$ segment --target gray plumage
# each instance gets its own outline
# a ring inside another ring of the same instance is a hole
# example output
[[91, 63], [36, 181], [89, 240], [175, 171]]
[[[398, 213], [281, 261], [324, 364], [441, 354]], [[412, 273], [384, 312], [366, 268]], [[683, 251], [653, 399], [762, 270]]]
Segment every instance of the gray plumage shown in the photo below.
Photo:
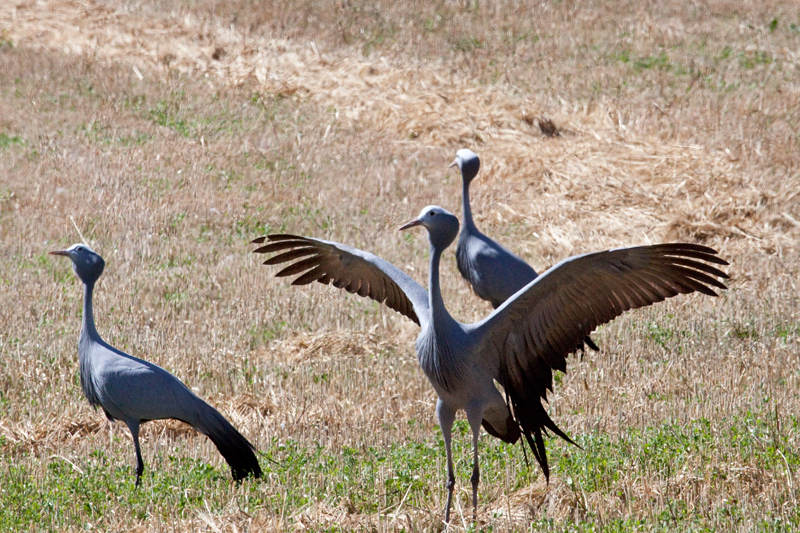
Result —
[[[256, 253], [279, 253], [264, 262], [269, 265], [291, 262], [277, 276], [298, 275], [293, 284], [300, 285], [318, 281], [382, 302], [417, 322], [422, 328], [415, 344], [419, 363], [437, 393], [437, 413], [447, 452], [448, 494], [444, 521], [448, 523], [454, 480], [451, 445], [451, 431], [457, 410], [465, 410], [473, 435], [473, 511], [476, 518], [479, 475], [477, 444], [481, 425], [494, 436], [512, 444], [523, 434], [547, 479], [550, 475], [543, 438], [548, 429], [572, 443], [550, 418], [542, 405], [548, 389], [552, 390], [552, 369], [566, 370], [566, 358], [593, 329], [630, 309], [646, 306], [672, 296], [696, 292], [717, 296], [711, 287], [726, 288], [718, 279], [728, 275], [707, 263], [725, 265], [712, 248], [681, 243], [618, 249], [577, 256], [564, 260], [521, 289], [479, 323], [461, 324], [452, 318], [443, 304], [439, 280], [439, 265], [442, 252], [455, 240], [459, 227], [457, 218], [440, 207], [430, 206], [400, 230], [420, 225], [428, 229], [430, 248], [429, 291], [393, 265], [369, 253], [334, 242], [290, 235], [271, 235], [253, 240], [255, 244], [269, 243], [256, 249]], [[495, 380], [503, 387], [506, 397], [499, 392]]]
[[[489, 301], [495, 309], [538, 276], [537, 272], [521, 258], [477, 229], [472, 216], [469, 193], [469, 186], [479, 171], [480, 161], [477, 155], [469, 149], [460, 149], [450, 167], [458, 166], [462, 175], [462, 211], [463, 225], [460, 232], [456, 249], [457, 267], [463, 278], [469, 282], [475, 294], [484, 300]], [[579, 345], [581, 349], [584, 344], [596, 351], [600, 350], [588, 335]]]
[[107, 344], [97, 332], [93, 316], [92, 301], [93, 289], [104, 268], [104, 260], [86, 245], [76, 244], [65, 250], [54, 251], [50, 254], [70, 257], [74, 270], [84, 285], [83, 314], [79, 345], [79, 365], [81, 385], [85, 396], [93, 407], [101, 407], [110, 421], [119, 420], [127, 424], [133, 439], [136, 458], [136, 486], [138, 486], [144, 469], [139, 442], [140, 423], [160, 419], [176, 419], [184, 422], [211, 439], [230, 466], [233, 478], [238, 481], [250, 474], [260, 478], [261, 470], [252, 445], [216, 410], [198, 397], [173, 375], [156, 365], [129, 355]]

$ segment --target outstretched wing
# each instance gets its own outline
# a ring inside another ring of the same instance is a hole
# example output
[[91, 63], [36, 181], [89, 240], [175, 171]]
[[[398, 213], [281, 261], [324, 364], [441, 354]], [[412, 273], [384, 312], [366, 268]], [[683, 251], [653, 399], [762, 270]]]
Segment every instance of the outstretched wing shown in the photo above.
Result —
[[727, 265], [713, 249], [695, 244], [674, 243], [611, 250], [571, 257], [561, 262], [521, 289], [483, 321], [475, 325], [475, 330], [482, 342], [483, 353], [489, 367], [497, 369], [496, 379], [504, 387], [515, 417], [545, 475], [550, 476], [542, 434], [546, 427], [567, 441], [572, 442], [548, 416], [541, 402], [546, 399], [546, 389], [552, 390], [552, 369], [566, 371], [566, 358], [592, 330], [628, 310], [646, 306], [676, 295], [698, 292], [712, 296], [718, 295], [712, 288], [727, 288], [716, 278], [729, 278], [725, 273], [710, 264]]
[[339, 243], [311, 238], [284, 234], [275, 234], [253, 240], [253, 244], [269, 243], [256, 249], [253, 253], [279, 253], [264, 261], [265, 265], [291, 263], [276, 274], [277, 277], [299, 275], [291, 284], [304, 285], [314, 281], [335, 286], [382, 303], [406, 316], [418, 324], [428, 320], [428, 295], [426, 290], [405, 273], [390, 263], [372, 254]]

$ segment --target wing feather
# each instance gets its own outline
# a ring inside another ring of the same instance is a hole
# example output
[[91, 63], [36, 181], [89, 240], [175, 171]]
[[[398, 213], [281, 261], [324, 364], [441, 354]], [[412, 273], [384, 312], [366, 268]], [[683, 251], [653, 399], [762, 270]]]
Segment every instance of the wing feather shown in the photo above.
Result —
[[570, 440], [552, 421], [543, 406], [548, 389], [552, 390], [552, 369], [566, 370], [566, 356], [580, 347], [586, 336], [598, 326], [608, 322], [628, 310], [646, 306], [680, 294], [696, 292], [716, 296], [714, 289], [726, 289], [720, 279], [728, 278], [727, 274], [711, 265], [728, 265], [712, 248], [688, 243], [672, 243], [659, 245], [617, 249], [572, 257], [556, 265], [517, 292], [484, 320], [474, 325], [488, 367], [498, 369], [495, 378], [504, 387], [511, 410], [545, 475], [550, 476], [543, 436], [549, 430], [565, 439]]
[[324, 284], [329, 284], [330, 279], [322, 266], [318, 265], [315, 267], [292, 281], [292, 285], [298, 286], [312, 283], [314, 280]]
[[319, 263], [319, 257], [315, 256], [293, 263], [279, 271], [276, 275], [276, 277], [284, 277], [294, 275], [307, 270], [318, 265]]
[[[316, 249], [308, 247], [310, 248], [301, 248], [292, 250], [267, 259], [263, 264], [270, 265], [278, 264], [296, 259], [317, 253]], [[290, 244], [288, 243], [279, 243], [282, 244]]]
[[372, 254], [339, 243], [286, 234], [277, 234], [257, 238], [251, 243], [264, 245], [257, 248], [253, 253], [275, 254], [263, 263], [269, 265], [288, 264], [275, 275], [279, 277], [299, 275], [291, 284], [304, 285], [314, 281], [335, 286], [382, 303], [406, 316], [418, 324], [420, 320], [427, 321], [428, 313], [428, 292], [400, 269]]

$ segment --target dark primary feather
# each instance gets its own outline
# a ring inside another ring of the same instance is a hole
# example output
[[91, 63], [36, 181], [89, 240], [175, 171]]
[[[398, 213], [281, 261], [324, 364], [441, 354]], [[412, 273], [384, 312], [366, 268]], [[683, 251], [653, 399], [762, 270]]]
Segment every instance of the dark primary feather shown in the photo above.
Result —
[[552, 369], [566, 371], [566, 358], [576, 345], [598, 326], [612, 320], [627, 310], [646, 306], [676, 295], [698, 292], [717, 297], [713, 288], [723, 289], [727, 288], [717, 278], [725, 279], [729, 276], [710, 264], [727, 265], [712, 248], [694, 244], [676, 243], [618, 249], [571, 257], [554, 266], [521, 290], [476, 327], [483, 332], [485, 345], [494, 347], [500, 374], [496, 377], [508, 394], [514, 414], [545, 473], [549, 472], [542, 434], [548, 429], [565, 439], [570, 440], [548, 416], [541, 403], [552, 388]]

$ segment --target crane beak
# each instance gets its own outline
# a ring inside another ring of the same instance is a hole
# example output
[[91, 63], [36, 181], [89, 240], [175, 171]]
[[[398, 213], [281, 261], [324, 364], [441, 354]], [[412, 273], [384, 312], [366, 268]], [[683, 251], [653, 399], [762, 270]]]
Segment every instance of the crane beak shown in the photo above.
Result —
[[400, 226], [399, 230], [404, 230], [417, 226], [422, 225], [422, 221], [420, 218], [416, 218]]
[[458, 158], [457, 158], [447, 167], [450, 168], [451, 168], [458, 165]]
[[50, 251], [49, 254], [52, 255], [56, 255], [65, 256], [69, 257], [70, 253], [66, 250], [56, 250], [54, 251]]

